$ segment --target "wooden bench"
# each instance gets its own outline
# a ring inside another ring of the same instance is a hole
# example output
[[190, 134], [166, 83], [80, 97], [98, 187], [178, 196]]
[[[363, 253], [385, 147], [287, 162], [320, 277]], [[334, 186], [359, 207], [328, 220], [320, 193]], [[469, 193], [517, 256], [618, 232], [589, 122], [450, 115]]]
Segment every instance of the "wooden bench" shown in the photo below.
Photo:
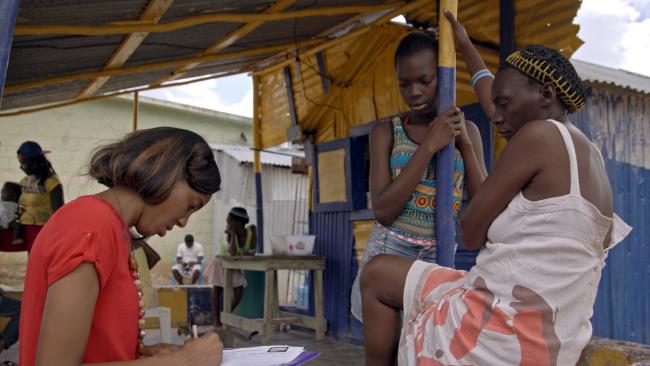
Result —
[[[262, 344], [269, 344], [274, 325], [278, 321], [297, 324], [303, 327], [315, 330], [317, 340], [323, 340], [326, 328], [326, 321], [324, 317], [323, 300], [323, 271], [325, 267], [325, 256], [272, 256], [258, 255], [256, 256], [223, 256], [223, 264], [225, 269], [224, 306], [221, 316], [221, 320], [224, 325], [225, 335], [224, 344], [228, 347], [232, 347], [232, 334], [231, 327], [238, 328], [248, 332], [258, 332], [262, 337]], [[315, 316], [307, 316], [280, 311], [278, 300], [277, 270], [311, 270], [314, 278], [314, 292]], [[265, 271], [265, 286], [263, 319], [250, 319], [236, 315], [230, 311], [233, 297], [232, 280], [232, 270]]]

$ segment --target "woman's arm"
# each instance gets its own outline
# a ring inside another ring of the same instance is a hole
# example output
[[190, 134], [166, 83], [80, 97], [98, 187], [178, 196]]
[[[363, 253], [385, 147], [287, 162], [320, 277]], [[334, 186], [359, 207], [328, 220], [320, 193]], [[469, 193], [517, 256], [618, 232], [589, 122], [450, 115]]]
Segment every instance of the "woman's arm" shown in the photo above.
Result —
[[[90, 263], [82, 263], [70, 273], [50, 286], [48, 290], [43, 312], [35, 363], [38, 366], [57, 366], [82, 365], [82, 361], [91, 328], [92, 320], [99, 290], [99, 280], [94, 265]], [[178, 352], [131, 361], [97, 364], [93, 365], [115, 365], [160, 366], [186, 364], [193, 359], [196, 365], [220, 365], [223, 347], [215, 333], [211, 335], [204, 337], [184, 347]]]
[[480, 249], [487, 242], [487, 233], [491, 224], [506, 207], [516, 194], [526, 187], [529, 183], [541, 170], [547, 154], [548, 146], [552, 146], [549, 140], [548, 122], [542, 121], [531, 121], [522, 127], [506, 146], [493, 170], [478, 190], [461, 218], [461, 230], [463, 242], [466, 248], [470, 250]]
[[487, 171], [485, 165], [483, 153], [483, 147], [480, 133], [476, 125], [471, 121], [465, 121], [461, 135], [457, 139], [457, 145], [463, 158], [465, 169], [466, 181], [469, 199], [471, 200], [474, 195], [487, 176]]
[[415, 189], [434, 154], [449, 144], [454, 136], [454, 128], [460, 120], [460, 110], [456, 107], [452, 107], [429, 124], [427, 135], [400, 174], [393, 181], [389, 164], [392, 137], [391, 122], [384, 122], [373, 127], [370, 134], [370, 189], [374, 215], [378, 222], [385, 226], [390, 225], [403, 209]]
[[243, 253], [245, 255], [255, 255], [256, 251], [257, 243], [257, 235], [256, 233], [257, 229], [255, 225], [250, 225], [250, 230], [252, 231], [251, 238], [251, 246], [250, 251]]
[[60, 184], [56, 186], [55, 186], [53, 190], [50, 192], [50, 196], [52, 208], [53, 212], [55, 212], [61, 207], [64, 205], [64, 196], [63, 189], [61, 184]]
[[[463, 25], [457, 21], [452, 13], [445, 9], [445, 15], [452, 25], [453, 32], [457, 47], [467, 65], [471, 77], [477, 72], [483, 69], [487, 69], [487, 67], [472, 43]], [[493, 117], [495, 110], [494, 105], [491, 99], [491, 89], [493, 77], [483, 77], [477, 81], [475, 89], [480, 104], [489, 119]]]

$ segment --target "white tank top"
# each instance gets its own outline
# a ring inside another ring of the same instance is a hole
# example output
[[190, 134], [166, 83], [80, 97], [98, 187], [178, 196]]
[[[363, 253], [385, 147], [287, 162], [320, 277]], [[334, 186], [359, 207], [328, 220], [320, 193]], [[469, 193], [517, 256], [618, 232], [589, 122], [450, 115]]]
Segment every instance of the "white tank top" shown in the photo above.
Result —
[[[468, 283], [473, 283], [478, 276], [484, 279], [488, 287], [500, 301], [502, 309], [509, 309], [514, 316], [516, 309], [511, 304], [521, 301], [521, 296], [527, 296], [526, 292], [518, 294], [516, 287], [530, 289], [540, 296], [552, 310], [555, 331], [560, 342], [557, 365], [575, 364], [575, 358], [590, 339], [592, 332], [590, 320], [598, 286], [607, 252], [628, 234], [631, 228], [615, 214], [613, 219], [602, 215], [594, 205], [581, 196], [576, 154], [571, 136], [566, 126], [557, 121], [549, 120], [558, 128], [562, 136], [569, 155], [571, 184], [569, 194], [530, 202], [521, 191], [493, 222], [488, 231], [486, 247], [478, 254], [476, 266], [470, 271]], [[613, 224], [610, 246], [603, 250], [603, 242]]]

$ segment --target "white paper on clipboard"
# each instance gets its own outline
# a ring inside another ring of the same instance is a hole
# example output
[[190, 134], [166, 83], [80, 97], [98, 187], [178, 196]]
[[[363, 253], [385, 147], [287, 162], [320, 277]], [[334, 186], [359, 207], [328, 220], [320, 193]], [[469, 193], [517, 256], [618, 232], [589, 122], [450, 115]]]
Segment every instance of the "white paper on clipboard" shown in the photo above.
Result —
[[221, 366], [274, 366], [289, 363], [298, 357], [304, 351], [304, 347], [294, 347], [283, 345], [276, 345], [272, 346], [266, 346], [243, 348], [224, 350]]

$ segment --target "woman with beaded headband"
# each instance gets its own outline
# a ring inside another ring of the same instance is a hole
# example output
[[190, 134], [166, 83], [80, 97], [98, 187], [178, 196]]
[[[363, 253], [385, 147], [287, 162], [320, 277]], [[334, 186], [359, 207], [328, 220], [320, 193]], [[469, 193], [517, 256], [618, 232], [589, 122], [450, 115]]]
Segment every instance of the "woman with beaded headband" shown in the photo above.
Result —
[[147, 347], [143, 346], [144, 324], [143, 294], [139, 278], [138, 265], [131, 251], [131, 228], [143, 236], [164, 235], [175, 226], [184, 227], [190, 216], [208, 203], [212, 195], [220, 189], [220, 175], [211, 149], [204, 139], [195, 133], [181, 129], [163, 127], [133, 132], [120, 141], [100, 148], [93, 153], [88, 174], [109, 189], [100, 193], [81, 197], [60, 208], [44, 227], [34, 244], [28, 264], [20, 323], [20, 364], [25, 366], [40, 365], [72, 365], [114, 363], [129, 365], [218, 365], [221, 361], [223, 347], [217, 335], [211, 333], [182, 347], [162, 344]]
[[[468, 272], [388, 255], [378, 255], [367, 264], [361, 277], [365, 334], [366, 364], [371, 365], [393, 365], [396, 358], [399, 365], [575, 365], [591, 336], [590, 318], [601, 273], [608, 251], [628, 234], [631, 228], [613, 213], [612, 192], [600, 152], [569, 120], [567, 114], [578, 111], [585, 104], [584, 87], [569, 61], [557, 51], [540, 45], [532, 45], [511, 54], [501, 66], [491, 85], [491, 102], [479, 93], [482, 104], [492, 110], [495, 127], [509, 141], [494, 169], [477, 191], [460, 221], [464, 245], [470, 249], [480, 249], [476, 265]], [[450, 15], [458, 41], [468, 41], [458, 38], [466, 31]], [[402, 323], [398, 310], [404, 310]]]

